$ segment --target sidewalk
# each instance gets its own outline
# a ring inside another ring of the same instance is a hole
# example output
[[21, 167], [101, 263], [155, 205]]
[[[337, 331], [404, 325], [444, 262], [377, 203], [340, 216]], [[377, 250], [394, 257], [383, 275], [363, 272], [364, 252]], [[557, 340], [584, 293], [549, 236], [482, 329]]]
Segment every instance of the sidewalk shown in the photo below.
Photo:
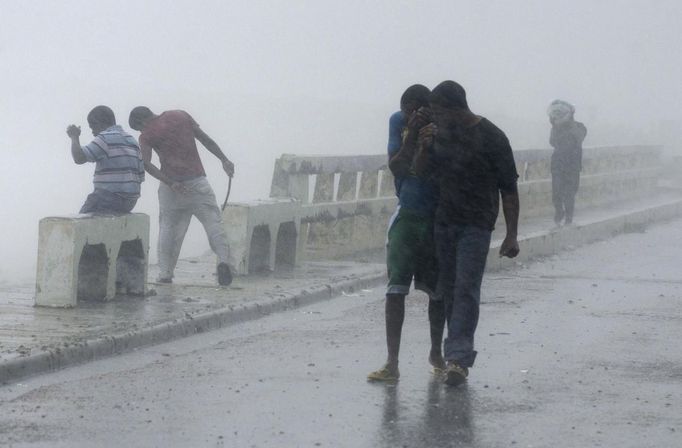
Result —
[[[85, 303], [74, 309], [33, 308], [34, 285], [0, 285], [0, 383], [15, 381], [19, 378], [118, 353], [218, 328], [235, 322], [258, 318], [263, 315], [380, 285], [385, 279], [385, 264], [380, 262], [336, 261], [306, 263], [290, 273], [265, 276], [237, 277], [230, 287], [216, 287], [213, 257], [181, 260], [178, 264], [174, 285], [150, 284], [148, 297], [126, 297], [104, 303]], [[641, 231], [648, 223], [670, 219], [682, 214], [682, 195], [673, 191], [645, 201], [635, 201], [619, 207], [596, 210], [579, 210], [574, 227], [555, 229], [551, 217], [522, 223], [519, 237], [522, 253], [519, 260], [502, 260], [496, 257], [496, 249], [501, 242], [498, 230], [494, 237], [488, 264], [491, 269], [510, 267], [570, 246], [574, 247], [626, 231]], [[156, 278], [156, 266], [150, 266], [150, 280]]]

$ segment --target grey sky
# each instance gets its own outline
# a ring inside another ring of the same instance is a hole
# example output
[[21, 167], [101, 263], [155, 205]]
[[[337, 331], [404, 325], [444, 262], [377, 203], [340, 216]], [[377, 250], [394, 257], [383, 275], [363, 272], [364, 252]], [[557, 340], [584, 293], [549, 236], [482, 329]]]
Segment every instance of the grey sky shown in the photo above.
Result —
[[[172, 108], [187, 109], [238, 165], [233, 196], [239, 200], [266, 196], [274, 158], [282, 153], [379, 153], [385, 150], [388, 115], [398, 107], [398, 98], [406, 86], [419, 81], [431, 87], [443, 79], [454, 79], [465, 85], [473, 111], [491, 118], [508, 134], [515, 148], [547, 146], [546, 105], [556, 97], [572, 101], [590, 130], [587, 145], [672, 142], [671, 129], [680, 128], [679, 107], [682, 102], [681, 2], [673, 0], [637, 1], [380, 1], [106, 1], [0, 1], [0, 140], [3, 146], [2, 197], [5, 209], [0, 236], [0, 279], [16, 273], [33, 275], [38, 220], [45, 215], [75, 213], [91, 188], [92, 166], [75, 166], [70, 159], [65, 128], [71, 121], [81, 125], [89, 138], [84, 116], [97, 103], [111, 106], [126, 129], [128, 111], [141, 103], [159, 111]], [[156, 228], [156, 180], [147, 180], [137, 211], [149, 213]], [[226, 180], [209, 153], [201, 154], [218, 197], [224, 194]], [[208, 247], [201, 232], [192, 228], [187, 249], [201, 252]]]

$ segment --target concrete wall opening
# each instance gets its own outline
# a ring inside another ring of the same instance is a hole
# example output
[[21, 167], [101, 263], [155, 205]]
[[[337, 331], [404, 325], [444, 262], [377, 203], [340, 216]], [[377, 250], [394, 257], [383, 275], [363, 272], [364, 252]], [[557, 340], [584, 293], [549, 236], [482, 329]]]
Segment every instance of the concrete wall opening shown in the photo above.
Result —
[[79, 262], [77, 284], [77, 301], [101, 301], [105, 299], [107, 294], [107, 284], [109, 265], [109, 259], [104, 243], [93, 245], [85, 245], [82, 251]]
[[145, 255], [141, 239], [134, 240], [124, 241], [121, 244], [116, 262], [116, 295], [143, 295], [145, 286]]
[[277, 236], [275, 254], [275, 270], [290, 270], [294, 268], [296, 260], [297, 238], [296, 226], [294, 222], [286, 222], [281, 224], [280, 224]]
[[269, 227], [266, 225], [259, 225], [254, 228], [250, 244], [248, 271], [249, 274], [260, 273], [266, 272], [270, 270], [269, 262], [270, 258], [270, 253], [271, 237]]

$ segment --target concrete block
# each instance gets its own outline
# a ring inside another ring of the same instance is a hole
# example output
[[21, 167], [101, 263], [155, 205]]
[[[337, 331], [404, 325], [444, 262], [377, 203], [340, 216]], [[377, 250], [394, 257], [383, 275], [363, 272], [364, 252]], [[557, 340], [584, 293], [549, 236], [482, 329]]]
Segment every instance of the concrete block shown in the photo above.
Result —
[[254, 201], [246, 203], [230, 203], [223, 212], [223, 221], [228, 237], [228, 242], [230, 250], [230, 262], [238, 274], [243, 275], [264, 270], [274, 270], [277, 264], [289, 264], [294, 265], [296, 261], [296, 243], [301, 227], [300, 221], [301, 203], [290, 199], [271, 199]]
[[39, 306], [62, 307], [75, 307], [79, 300], [110, 300], [118, 294], [145, 295], [148, 264], [149, 236], [149, 217], [144, 214], [128, 214], [120, 216], [97, 216], [86, 214], [82, 215], [43, 218], [39, 224], [39, 237], [35, 304]]

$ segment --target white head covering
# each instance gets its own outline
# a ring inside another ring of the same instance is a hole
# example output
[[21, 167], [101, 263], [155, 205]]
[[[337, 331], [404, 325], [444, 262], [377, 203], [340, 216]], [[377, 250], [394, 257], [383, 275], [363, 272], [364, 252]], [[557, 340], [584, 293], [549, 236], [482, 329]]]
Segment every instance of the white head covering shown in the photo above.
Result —
[[547, 113], [555, 122], [560, 123], [569, 120], [575, 111], [575, 107], [571, 104], [565, 101], [559, 99], [552, 101], [547, 110]]

